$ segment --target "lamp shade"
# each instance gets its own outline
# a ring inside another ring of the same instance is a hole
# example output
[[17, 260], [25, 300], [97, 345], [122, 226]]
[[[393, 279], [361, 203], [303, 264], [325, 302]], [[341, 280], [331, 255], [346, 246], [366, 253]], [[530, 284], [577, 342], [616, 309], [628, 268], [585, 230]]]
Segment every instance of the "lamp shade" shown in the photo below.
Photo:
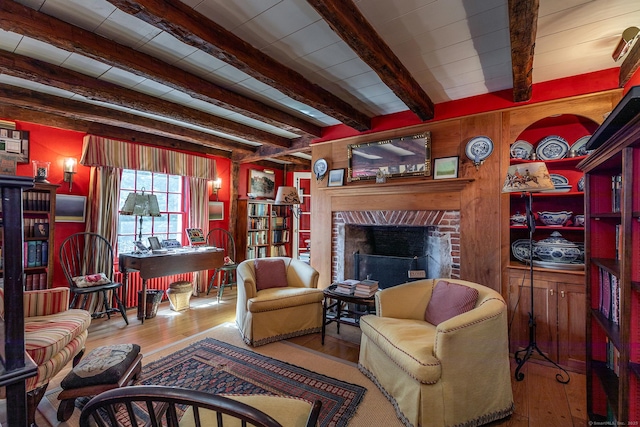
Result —
[[160, 216], [159, 205], [158, 206], [157, 196], [150, 194], [144, 194], [144, 189], [141, 194], [133, 192], [128, 195], [123, 206], [120, 211], [120, 214], [129, 215], [156, 217]]
[[530, 162], [512, 165], [508, 169], [507, 174], [502, 191], [507, 193], [514, 192], [536, 192], [548, 190], [553, 190], [555, 187], [550, 177], [549, 172], [544, 162]]
[[275, 205], [295, 205], [301, 203], [298, 193], [297, 187], [287, 186], [282, 186], [278, 188], [275, 200]]

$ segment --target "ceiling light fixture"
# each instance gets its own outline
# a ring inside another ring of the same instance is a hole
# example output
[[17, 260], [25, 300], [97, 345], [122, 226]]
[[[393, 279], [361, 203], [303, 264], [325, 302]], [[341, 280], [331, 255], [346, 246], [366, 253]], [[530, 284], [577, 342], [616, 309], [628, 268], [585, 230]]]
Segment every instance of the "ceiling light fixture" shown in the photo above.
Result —
[[623, 57], [624, 57], [638, 37], [640, 30], [638, 27], [629, 27], [622, 32], [621, 38], [616, 47], [611, 57], [617, 62]]

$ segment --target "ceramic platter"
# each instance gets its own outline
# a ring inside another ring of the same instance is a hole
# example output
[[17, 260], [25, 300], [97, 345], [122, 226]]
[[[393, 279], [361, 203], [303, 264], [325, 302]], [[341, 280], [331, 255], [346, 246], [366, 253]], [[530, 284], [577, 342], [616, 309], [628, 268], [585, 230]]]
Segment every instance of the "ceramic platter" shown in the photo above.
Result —
[[562, 263], [548, 262], [537, 260], [533, 260], [533, 265], [539, 267], [552, 269], [563, 270], [584, 270], [584, 263]]
[[591, 135], [587, 135], [580, 138], [575, 142], [571, 145], [570, 149], [576, 153], [576, 156], [583, 156], [589, 154], [590, 151], [587, 151], [586, 146], [587, 143], [591, 137]]
[[571, 191], [572, 187], [569, 183], [569, 179], [564, 176], [559, 174], [550, 174], [550, 178], [553, 183], [555, 188], [552, 190], [545, 190], [545, 192], [567, 192]]
[[511, 145], [510, 152], [512, 158], [521, 159], [528, 159], [533, 151], [533, 146], [528, 142], [524, 140], [519, 140]]
[[553, 135], [545, 138], [537, 145], [536, 152], [538, 159], [543, 160], [554, 160], [564, 158], [567, 154], [569, 150], [569, 145], [565, 139], [557, 135]]
[[473, 138], [467, 143], [465, 152], [467, 157], [471, 160], [475, 162], [480, 162], [484, 160], [489, 157], [493, 150], [494, 146], [493, 141], [489, 138], [485, 136], [479, 136]]
[[[520, 239], [515, 241], [511, 245], [513, 254], [515, 258], [524, 263], [528, 264], [530, 257], [529, 255], [530, 249], [529, 239]], [[535, 241], [531, 243], [535, 244]]]

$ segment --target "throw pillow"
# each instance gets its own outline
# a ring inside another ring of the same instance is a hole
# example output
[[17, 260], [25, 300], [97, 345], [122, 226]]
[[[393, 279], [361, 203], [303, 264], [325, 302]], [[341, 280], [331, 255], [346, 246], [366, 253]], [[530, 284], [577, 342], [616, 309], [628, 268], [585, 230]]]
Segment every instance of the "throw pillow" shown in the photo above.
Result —
[[258, 291], [271, 288], [280, 287], [287, 287], [287, 278], [284, 260], [278, 259], [260, 258], [262, 259], [254, 259], [254, 265], [256, 280], [256, 287]]
[[111, 282], [104, 273], [95, 273], [97, 274], [92, 274], [81, 276], [77, 276], [72, 278], [73, 282], [77, 287], [82, 288], [94, 286], [111, 283]]
[[433, 325], [437, 325], [451, 318], [468, 311], [475, 307], [478, 296], [478, 290], [473, 288], [462, 285], [441, 280], [437, 282], [428, 305], [425, 312], [425, 320]]

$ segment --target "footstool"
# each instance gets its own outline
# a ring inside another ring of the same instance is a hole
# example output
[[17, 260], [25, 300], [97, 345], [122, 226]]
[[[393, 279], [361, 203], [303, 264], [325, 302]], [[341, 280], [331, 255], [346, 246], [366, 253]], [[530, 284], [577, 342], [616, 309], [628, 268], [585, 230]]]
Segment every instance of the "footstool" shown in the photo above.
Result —
[[178, 281], [170, 284], [166, 292], [170, 303], [170, 309], [174, 311], [180, 311], [184, 310], [189, 309], [190, 298], [192, 294], [193, 290], [193, 284], [189, 281]]
[[62, 391], [57, 398], [60, 402], [57, 414], [58, 421], [67, 421], [73, 413], [76, 398], [94, 396], [104, 391], [116, 388], [124, 387], [137, 380], [141, 371], [141, 359], [140, 346], [136, 344], [115, 344], [96, 348], [84, 357], [61, 382]]

